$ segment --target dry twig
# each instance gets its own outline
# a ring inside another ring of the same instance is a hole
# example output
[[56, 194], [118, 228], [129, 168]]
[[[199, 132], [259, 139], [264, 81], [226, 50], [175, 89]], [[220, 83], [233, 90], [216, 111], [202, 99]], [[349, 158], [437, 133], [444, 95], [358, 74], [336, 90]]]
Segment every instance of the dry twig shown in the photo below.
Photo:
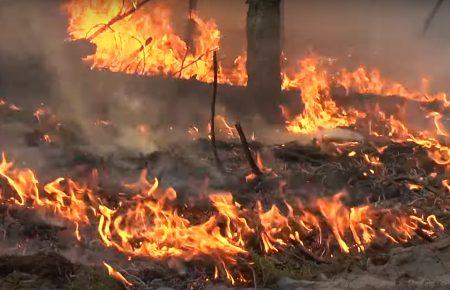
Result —
[[215, 50], [213, 53], [214, 81], [213, 86], [213, 92], [211, 106], [211, 142], [213, 153], [217, 166], [218, 167], [220, 171], [224, 171], [223, 165], [219, 157], [216, 144], [215, 127], [215, 121], [216, 101], [217, 97], [218, 77], [218, 67], [217, 54]]
[[442, 5], [444, 1], [445, 0], [438, 0], [433, 8], [433, 9], [427, 18], [424, 24], [423, 31], [423, 35], [425, 35], [431, 25], [432, 22], [437, 13]]
[[101, 34], [113, 25], [118, 22], [124, 19], [132, 14], [147, 3], [151, 1], [152, 0], [143, 0], [143, 1], [133, 6], [133, 8], [129, 10], [124, 13], [119, 14], [110, 20], [99, 29], [87, 38], [88, 41], [90, 41], [97, 37], [97, 36]]
[[255, 161], [250, 150], [246, 137], [240, 124], [241, 123], [236, 123], [235, 127], [238, 132], [245, 155], [253, 173], [259, 176], [263, 175], [262, 171], [260, 169], [255, 162]]

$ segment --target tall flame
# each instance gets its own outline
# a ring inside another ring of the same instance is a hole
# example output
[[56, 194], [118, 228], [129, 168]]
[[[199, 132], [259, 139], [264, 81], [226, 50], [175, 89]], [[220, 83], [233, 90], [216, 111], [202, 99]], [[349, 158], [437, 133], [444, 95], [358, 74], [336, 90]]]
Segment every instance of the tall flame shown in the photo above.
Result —
[[301, 93], [301, 99], [304, 106], [303, 113], [292, 120], [288, 120], [287, 130], [291, 132], [296, 133], [313, 133], [319, 129], [330, 129], [342, 126], [347, 127], [355, 123], [357, 119], [366, 115], [355, 110], [350, 110], [346, 111], [338, 107], [331, 97], [331, 88], [327, 71], [322, 66], [322, 60], [318, 57], [313, 55], [300, 61], [300, 71], [291, 78], [285, 74], [282, 88], [287, 89], [300, 89]]
[[[69, 20], [68, 30], [72, 40], [86, 39], [96, 46], [96, 52], [84, 59], [92, 68], [103, 69], [108, 69], [114, 72], [123, 72], [131, 74], [150, 75], [161, 75], [189, 79], [193, 78], [200, 81], [209, 82], [213, 81], [212, 59], [213, 51], [219, 49], [221, 35], [214, 20], [205, 21], [195, 13], [191, 13], [189, 17], [195, 22], [197, 30], [193, 43], [194, 49], [189, 49], [185, 41], [174, 30], [170, 22], [171, 16], [170, 10], [166, 6], [151, 4], [144, 0], [136, 2], [132, 1], [84, 0], [69, 0], [63, 6], [63, 10], [67, 13]], [[245, 56], [239, 56], [235, 62], [236, 68], [226, 72], [221, 66], [219, 70], [219, 82], [240, 85], [246, 85]]]

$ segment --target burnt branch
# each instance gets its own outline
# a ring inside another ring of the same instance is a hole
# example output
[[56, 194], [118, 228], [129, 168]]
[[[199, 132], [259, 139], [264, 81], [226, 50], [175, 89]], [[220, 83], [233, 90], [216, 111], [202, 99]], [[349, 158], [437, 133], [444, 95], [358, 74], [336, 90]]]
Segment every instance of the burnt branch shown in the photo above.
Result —
[[190, 66], [195, 64], [199, 61], [204, 57], [209, 54], [209, 53], [218, 49], [218, 47], [209, 50], [204, 53], [203, 53], [197, 57], [197, 58], [186, 65], [184, 65], [184, 63], [188, 53], [188, 51], [186, 51], [186, 53], [182, 62], [182, 64], [180, 70], [172, 74], [172, 76], [174, 76], [179, 75], [181, 78], [182, 71]]
[[236, 123], [235, 127], [238, 132], [245, 155], [253, 173], [259, 176], [263, 175], [262, 171], [260, 169], [257, 165], [253, 157], [247, 141], [246, 137], [240, 124], [241, 123]]
[[302, 245], [298, 245], [297, 248], [304, 256], [318, 263], [319, 264], [331, 264], [331, 261], [318, 256], [304, 246]]
[[214, 73], [213, 92], [211, 106], [211, 142], [213, 154], [218, 168], [220, 169], [218, 170], [224, 171], [224, 169], [221, 161], [219, 157], [216, 144], [215, 127], [215, 123], [216, 101], [217, 97], [218, 79], [218, 67], [217, 54], [215, 50], [213, 53], [213, 65]]
[[189, 52], [193, 53], [195, 49], [194, 40], [197, 28], [197, 24], [193, 18], [193, 13], [197, 13], [198, 5], [198, 0], [190, 0], [189, 3], [188, 22], [187, 26], [186, 41], [187, 47]]
[[95, 38], [99, 35], [106, 31], [109, 28], [116, 23], [124, 19], [132, 14], [146, 4], [152, 0], [144, 0], [133, 6], [133, 8], [129, 10], [114, 17], [99, 29], [86, 39], [89, 41], [93, 40]]
[[425, 35], [431, 25], [432, 22], [437, 13], [442, 5], [444, 1], [445, 0], [438, 0], [433, 8], [433, 9], [427, 18], [424, 24], [423, 33], [423, 35]]

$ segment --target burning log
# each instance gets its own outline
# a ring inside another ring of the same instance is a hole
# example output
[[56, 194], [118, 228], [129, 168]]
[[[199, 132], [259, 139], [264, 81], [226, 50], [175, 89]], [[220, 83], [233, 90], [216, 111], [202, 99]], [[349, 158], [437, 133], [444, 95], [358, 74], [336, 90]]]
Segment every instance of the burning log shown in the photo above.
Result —
[[248, 90], [254, 99], [253, 102], [260, 105], [259, 111], [264, 113], [271, 121], [277, 121], [278, 115], [278, 105], [277, 98], [281, 92], [281, 66], [280, 62], [281, 56], [281, 32], [280, 25], [281, 19], [280, 4], [280, 0], [248, 0], [247, 29], [247, 54]]
[[252, 171], [255, 175], [259, 176], [263, 175], [263, 174], [261, 170], [257, 165], [251, 153], [246, 137], [240, 124], [241, 123], [237, 123], [235, 126], [238, 132], [241, 141], [242, 147], [246, 156], [248, 162], [250, 166]]
[[331, 261], [323, 258], [313, 253], [313, 252], [302, 245], [298, 245], [297, 248], [303, 255], [312, 260], [320, 264], [331, 264]]

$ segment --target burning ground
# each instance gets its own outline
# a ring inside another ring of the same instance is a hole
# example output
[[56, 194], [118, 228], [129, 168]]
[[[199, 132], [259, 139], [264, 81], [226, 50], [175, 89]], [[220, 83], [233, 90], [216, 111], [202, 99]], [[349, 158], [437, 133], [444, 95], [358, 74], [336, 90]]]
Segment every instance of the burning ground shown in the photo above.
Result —
[[[258, 119], [243, 123], [244, 131], [232, 122], [245, 120], [224, 101], [215, 120], [216, 147], [219, 159], [211, 152], [211, 126], [207, 120], [208, 106], [188, 122], [174, 122], [175, 116], [166, 116], [167, 122], [159, 120], [162, 113], [154, 109], [157, 121], [147, 119], [149, 103], [137, 98], [139, 87], [133, 87], [133, 97], [116, 93], [109, 102], [93, 101], [83, 105], [83, 112], [64, 110], [45, 98], [17, 103], [17, 99], [6, 96], [0, 100], [1, 135], [3, 155], [0, 164], [1, 240], [0, 275], [3, 289], [81, 289], [88, 285], [93, 289], [156, 289], [163, 287], [194, 289], [229, 287], [276, 287], [280, 289], [317, 288], [447, 288], [450, 284], [448, 259], [450, 243], [447, 230], [449, 223], [449, 155], [447, 121], [449, 103], [445, 93], [432, 93], [425, 78], [421, 89], [416, 90], [384, 77], [379, 70], [361, 66], [353, 71], [340, 67], [336, 60], [309, 53], [297, 65], [282, 72], [284, 98], [293, 98], [276, 111], [285, 122], [269, 126]], [[223, 94], [236, 94], [246, 82], [245, 55], [237, 57], [233, 67], [227, 69], [219, 62], [214, 72], [213, 52], [220, 46], [220, 31], [214, 21], [191, 15], [199, 30], [191, 49], [170, 25], [170, 9], [163, 6], [146, 6], [144, 2], [124, 1], [122, 7], [107, 1], [66, 1], [61, 8], [68, 20], [67, 32], [72, 41], [86, 41], [93, 45], [83, 60], [91, 69], [87, 87], [102, 78], [113, 79], [146, 76], [138, 80], [158, 82], [159, 88], [177, 83], [179, 94], [194, 88], [201, 94], [208, 94], [215, 76]], [[174, 89], [160, 94], [167, 98]]]
[[[287, 143], [283, 145], [265, 145], [252, 141], [250, 147], [257, 153], [257, 165], [264, 174], [259, 176], [250, 170], [234, 131], [228, 132], [218, 145], [226, 173], [221, 173], [215, 167], [208, 140], [200, 139], [142, 156], [128, 156], [124, 153], [106, 158], [80, 152], [60, 151], [64, 139], [36, 137], [40, 146], [32, 151], [52, 155], [58, 166], [50, 161], [51, 175], [64, 172], [63, 177], [48, 181], [39, 177], [43, 174], [49, 175], [49, 171], [44, 169], [33, 171], [4, 157], [1, 164], [4, 242], [4, 254], [17, 254], [17, 250], [32, 262], [36, 251], [56, 252], [82, 265], [111, 265], [123, 275], [117, 280], [139, 287], [166, 285], [183, 288], [202, 287], [210, 281], [226, 281], [231, 284], [270, 285], [285, 276], [301, 279], [334, 279], [317, 285], [343, 285], [351, 279], [364, 279], [368, 275], [378, 283], [384, 273], [397, 268], [400, 276], [383, 277], [383, 285], [395, 286], [395, 280], [402, 285], [429, 283], [435, 286], [445, 282], [446, 271], [427, 272], [417, 280], [410, 281], [407, 275], [413, 275], [420, 264], [438, 269], [444, 267], [447, 246], [445, 228], [448, 222], [448, 194], [442, 183], [446, 172], [429, 157], [426, 150], [415, 143], [390, 141], [376, 145], [370, 142], [340, 142], [323, 139], [320, 144]], [[19, 272], [33, 280], [65, 281], [66, 274], [42, 274], [40, 268], [27, 268], [7, 261], [5, 285], [9, 285], [13, 271]], [[82, 270], [61, 258], [54, 263], [67, 264], [72, 274]], [[283, 279], [280, 283], [289, 283], [298, 288], [301, 283]], [[126, 176], [137, 176], [138, 182], [127, 181]], [[163, 184], [176, 184], [176, 190]], [[82, 283], [71, 278], [71, 283]]]

